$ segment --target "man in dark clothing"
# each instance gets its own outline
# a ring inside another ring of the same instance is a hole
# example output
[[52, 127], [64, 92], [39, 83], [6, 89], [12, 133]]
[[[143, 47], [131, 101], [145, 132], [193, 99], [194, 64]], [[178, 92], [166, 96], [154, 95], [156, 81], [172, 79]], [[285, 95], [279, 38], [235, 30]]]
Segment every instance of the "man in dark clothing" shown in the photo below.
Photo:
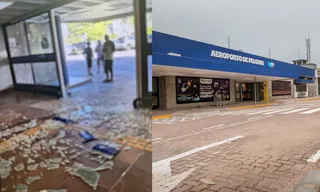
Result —
[[[103, 81], [105, 82], [112, 82], [113, 80], [113, 54], [115, 50], [115, 43], [110, 40], [108, 35], [105, 35], [105, 41], [103, 48], [103, 53], [104, 65], [106, 76], [106, 80]], [[110, 73], [111, 78], [109, 80], [109, 71]]]
[[91, 72], [92, 64], [93, 52], [91, 47], [90, 46], [90, 42], [87, 42], [87, 46], [84, 50], [84, 52], [87, 62], [88, 75], [92, 76], [93, 74]]

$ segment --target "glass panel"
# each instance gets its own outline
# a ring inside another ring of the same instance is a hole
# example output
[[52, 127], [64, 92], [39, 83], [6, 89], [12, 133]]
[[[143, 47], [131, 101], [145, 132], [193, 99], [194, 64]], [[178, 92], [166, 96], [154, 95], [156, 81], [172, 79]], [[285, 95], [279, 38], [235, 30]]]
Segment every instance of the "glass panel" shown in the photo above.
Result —
[[26, 63], [24, 64], [14, 64], [14, 70], [16, 78], [16, 82], [19, 84], [34, 84], [33, 76], [32, 71], [31, 65], [30, 63]]
[[46, 62], [44, 63], [33, 63], [34, 72], [35, 76], [35, 80], [37, 85], [44, 85], [55, 86], [59, 86], [59, 81], [57, 73], [56, 64], [55, 62]]
[[29, 53], [27, 43], [26, 34], [23, 22], [21, 22], [7, 27], [7, 32], [8, 36], [9, 44], [10, 49], [11, 57], [16, 57], [29, 55]]
[[43, 54], [52, 53], [54, 52], [53, 47], [52, 39], [48, 15], [46, 12], [45, 14], [26, 20], [27, 32], [30, 49], [31, 54]]
[[0, 75], [1, 73], [0, 80], [0, 90], [2, 90], [11, 87], [12, 85], [13, 84], [10, 70], [9, 65], [8, 57], [4, 41], [4, 38], [2, 29], [0, 26]]
[[149, 43], [152, 43], [152, 12], [147, 12], [146, 14], [146, 18], [147, 22], [146, 20], [147, 31], [147, 35], [148, 35], [147, 39]]

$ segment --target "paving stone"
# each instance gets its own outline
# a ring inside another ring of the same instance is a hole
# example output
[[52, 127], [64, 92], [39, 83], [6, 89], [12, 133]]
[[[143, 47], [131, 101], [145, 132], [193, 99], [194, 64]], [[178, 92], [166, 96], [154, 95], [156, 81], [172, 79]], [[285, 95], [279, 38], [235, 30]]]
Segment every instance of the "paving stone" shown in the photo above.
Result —
[[272, 173], [276, 170], [278, 169], [278, 167], [270, 166], [268, 168], [263, 171], [263, 172]]
[[199, 180], [201, 181], [201, 182], [205, 184], [212, 185], [213, 185], [216, 183], [212, 180], [207, 178], [203, 178]]
[[190, 191], [197, 192], [198, 192], [202, 190], [206, 189], [210, 186], [208, 185], [203, 183], [201, 184], [200, 185], [196, 187], [192, 187]]
[[279, 169], [278, 167], [278, 171], [288, 171], [291, 167], [292, 169], [292, 166], [286, 165], [282, 165]]
[[237, 192], [235, 190], [225, 187], [223, 188], [222, 188], [218, 191], [221, 192]]
[[226, 183], [217, 182], [215, 185], [209, 187], [208, 189], [210, 190], [217, 191], [222, 188], [226, 186]]
[[283, 164], [277, 162], [269, 161], [267, 161], [266, 164], [277, 167], [279, 167]]

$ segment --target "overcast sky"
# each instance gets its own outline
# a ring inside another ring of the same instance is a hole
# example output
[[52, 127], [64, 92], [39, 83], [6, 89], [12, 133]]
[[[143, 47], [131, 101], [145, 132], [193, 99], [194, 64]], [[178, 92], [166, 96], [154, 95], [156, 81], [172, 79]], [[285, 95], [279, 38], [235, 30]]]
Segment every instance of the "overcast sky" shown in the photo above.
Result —
[[171, 34], [225, 47], [228, 47], [228, 36], [231, 38], [231, 49], [241, 49], [245, 52], [267, 57], [269, 55], [268, 50], [271, 49], [271, 58], [288, 62], [298, 58], [298, 50], [300, 47], [300, 58], [306, 58], [306, 52], [305, 39], [310, 33], [311, 45], [311, 61], [320, 65], [320, 0], [267, 0], [263, 1], [257, 0], [153, 0], [153, 30]]

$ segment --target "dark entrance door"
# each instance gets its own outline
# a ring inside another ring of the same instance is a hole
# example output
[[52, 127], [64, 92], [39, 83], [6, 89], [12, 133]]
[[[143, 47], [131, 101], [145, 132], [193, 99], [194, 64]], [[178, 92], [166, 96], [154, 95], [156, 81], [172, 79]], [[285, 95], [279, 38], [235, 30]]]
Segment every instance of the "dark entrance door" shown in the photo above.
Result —
[[58, 68], [56, 58], [51, 24], [49, 14], [47, 13], [13, 24], [7, 25], [4, 28], [5, 40], [8, 53], [11, 71], [15, 89], [19, 91], [26, 91], [30, 92], [52, 94], [60, 97], [62, 94], [58, 72]]

